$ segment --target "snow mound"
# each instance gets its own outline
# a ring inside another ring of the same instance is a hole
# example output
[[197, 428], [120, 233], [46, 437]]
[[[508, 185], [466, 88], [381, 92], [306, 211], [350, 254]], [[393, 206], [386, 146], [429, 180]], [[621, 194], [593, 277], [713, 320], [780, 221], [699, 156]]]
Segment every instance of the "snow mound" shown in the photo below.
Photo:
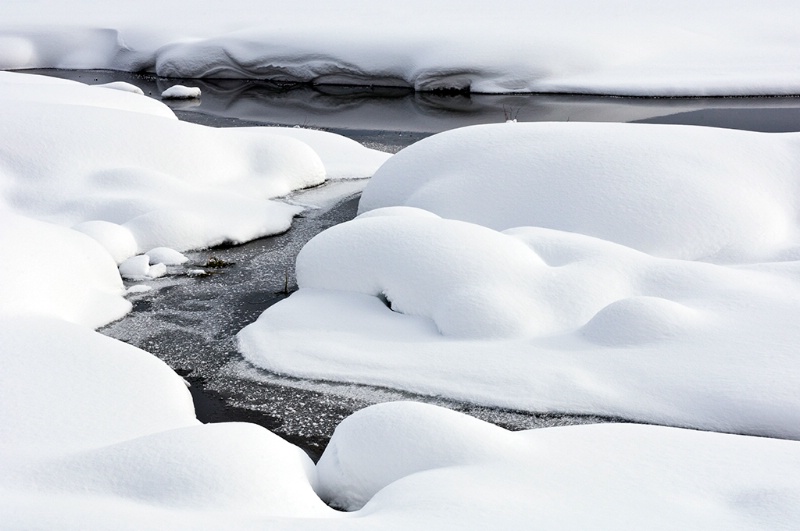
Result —
[[124, 288], [117, 272], [115, 263], [99, 244], [87, 236], [76, 231], [16, 215], [0, 208], [0, 245], [7, 253], [0, 267], [0, 316], [47, 315], [91, 327], [97, 327], [119, 318], [129, 311], [131, 305], [122, 298]]
[[105, 248], [116, 262], [120, 264], [128, 258], [136, 254], [138, 246], [132, 233], [124, 227], [107, 221], [93, 220], [77, 224], [72, 228], [93, 238]]
[[181, 85], [175, 85], [163, 91], [161, 94], [161, 99], [195, 99], [201, 97], [201, 90], [196, 87], [188, 87]]
[[[0, 110], [4, 118], [0, 128], [1, 201], [16, 212], [42, 220], [86, 230], [109, 250], [117, 262], [156, 247], [169, 247], [179, 251], [212, 246], [226, 242], [237, 243], [285, 231], [301, 208], [270, 200], [300, 189], [322, 184], [328, 177], [325, 164], [309, 144], [268, 128], [215, 129], [174, 120], [174, 116], [162, 103], [152, 103], [170, 114], [170, 121], [139, 102], [153, 100], [134, 94], [71, 83], [39, 83], [40, 77], [4, 73], [0, 81]], [[374, 152], [330, 133], [314, 132], [307, 135], [324, 153], [336, 176], [367, 177], [390, 155]], [[89, 102], [88, 91], [97, 96], [97, 101]], [[131, 237], [137, 244], [131, 252]]]
[[95, 85], [94, 86], [127, 92], [139, 95], [144, 95], [144, 92], [138, 87], [130, 83], [118, 81], [117, 82], [113, 82]]
[[740, 133], [701, 128], [592, 124], [501, 125], [447, 132], [406, 149], [385, 163], [362, 195], [363, 215], [319, 234], [306, 245], [297, 258], [298, 292], [271, 307], [238, 335], [240, 352], [255, 365], [296, 376], [372, 384], [511, 409], [593, 414], [702, 429], [800, 439], [800, 400], [795, 391], [800, 363], [793, 349], [800, 336], [792, 317], [800, 312], [800, 262], [790, 258], [797, 249], [797, 136]]
[[317, 465], [319, 480], [318, 494], [331, 505], [350, 511], [359, 509], [379, 491], [393, 482], [415, 473], [442, 467], [463, 465], [483, 461], [488, 457], [496, 456], [511, 449], [506, 430], [450, 410], [413, 402], [391, 402], [368, 407], [348, 417], [337, 427], [329, 445]]
[[[120, 82], [106, 85], [88, 85], [75, 81], [63, 80], [45, 76], [0, 71], [0, 100], [35, 102], [42, 104], [73, 105], [113, 109], [152, 115], [177, 121], [177, 118], [171, 109], [159, 101], [139, 95], [141, 91], [129, 84]], [[118, 90], [107, 90], [110, 86]]]
[[169, 429], [197, 425], [191, 397], [180, 377], [160, 360], [134, 347], [109, 338], [85, 328], [56, 319], [35, 316], [24, 318], [3, 318], [0, 322], [4, 340], [0, 353], [4, 370], [0, 374], [4, 398], [0, 403], [0, 436], [4, 458], [36, 450], [44, 455], [60, 454], [112, 444]]
[[[192, 399], [182, 378], [150, 354], [82, 327], [54, 319], [35, 316], [26, 318], [0, 318], [0, 330], [4, 339], [0, 350], [2, 399], [0, 403], [0, 468], [4, 470], [0, 501], [5, 524], [14, 527], [46, 527], [96, 529], [107, 527], [107, 522], [130, 522], [122, 528], [155, 528], [179, 515], [192, 521], [195, 514], [213, 512], [222, 521], [241, 514], [264, 521], [273, 518], [336, 517], [315, 494], [316, 472], [310, 459], [299, 449], [256, 425], [239, 423], [202, 425], [195, 419]], [[56, 525], [45, 524], [56, 514], [69, 521]], [[37, 503], [43, 494], [52, 502], [44, 509]], [[178, 528], [197, 526], [184, 522]]]
[[435, 135], [406, 148], [381, 167], [363, 193], [359, 212], [387, 206], [404, 205], [425, 209], [447, 218], [465, 220], [499, 230], [520, 226], [538, 226], [590, 235], [664, 257], [729, 262], [767, 259], [798, 245], [798, 180], [794, 177], [800, 162], [797, 149], [799, 134], [778, 135], [697, 127], [597, 123], [532, 123], [474, 126]]
[[156, 263], [151, 266], [151, 259], [147, 254], [130, 257], [119, 265], [119, 269], [120, 275], [124, 278], [132, 280], [137, 280], [152, 279], [160, 277], [166, 274], [166, 264], [162, 263]]
[[[539, 311], [520, 289], [507, 289], [513, 284], [524, 284], [532, 272], [545, 266], [541, 259], [520, 241], [476, 225], [415, 215], [404, 216], [392, 212], [387, 216], [360, 218], [350, 223], [334, 227], [313, 238], [301, 251], [297, 259], [297, 281], [302, 288], [350, 291], [384, 298], [394, 312], [430, 318], [443, 335], [461, 337], [486, 337], [514, 335], [535, 327]], [[413, 254], [424, 255], [426, 259], [409, 262], [406, 257]], [[322, 259], [327, 265], [323, 268], [318, 267]]]
[[665, 524], [688, 529], [755, 529], [781, 527], [799, 517], [800, 481], [784, 472], [800, 465], [800, 443], [796, 442], [708, 433], [653, 426], [610, 424], [541, 429], [513, 433], [434, 406], [400, 402], [369, 407], [346, 419], [337, 429], [319, 464], [320, 492], [346, 508], [364, 507], [352, 515], [355, 522], [376, 526], [383, 522], [393, 528], [504, 529], [534, 528], [551, 529], [642, 529]]
[[165, 247], [157, 247], [148, 251], [146, 254], [149, 257], [150, 265], [154, 265], [160, 263], [168, 266], [173, 265], [180, 265], [188, 261], [187, 257], [181, 253], [172, 249]]
[[259, 426], [243, 423], [225, 423], [185, 427], [160, 432], [66, 457], [33, 475], [69, 477], [75, 490], [142, 501], [175, 509], [184, 508], [196, 510], [213, 506], [216, 511], [258, 510], [273, 517], [303, 517], [328, 515], [330, 511], [313, 492], [312, 483], [317, 480], [313, 463], [303, 451]]
[[613, 302], [598, 312], [582, 329], [582, 335], [595, 342], [610, 345], [631, 345], [664, 339], [686, 333], [689, 328], [699, 325], [701, 320], [700, 312], [676, 302], [656, 297], [631, 297]]

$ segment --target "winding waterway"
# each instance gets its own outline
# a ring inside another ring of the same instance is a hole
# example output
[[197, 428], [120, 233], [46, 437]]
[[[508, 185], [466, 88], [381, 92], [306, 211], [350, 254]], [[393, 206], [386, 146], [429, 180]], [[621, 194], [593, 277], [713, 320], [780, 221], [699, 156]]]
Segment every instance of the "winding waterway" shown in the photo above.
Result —
[[[352, 412], [378, 402], [401, 399], [420, 400], [456, 409], [511, 429], [618, 420], [586, 416], [500, 410], [369, 386], [292, 378], [259, 369], [246, 362], [236, 350], [235, 335], [263, 311], [295, 290], [294, 259], [304, 244], [318, 232], [354, 217], [363, 181], [334, 184], [294, 194], [284, 200], [309, 206], [287, 233], [242, 245], [188, 253], [190, 264], [171, 268], [168, 276], [147, 282], [152, 290], [130, 295], [134, 311], [99, 331], [144, 349], [164, 360], [190, 383], [198, 418], [203, 422], [248, 421], [263, 425], [305, 449], [314, 459], [320, 455], [337, 424]], [[560, 95], [442, 96], [371, 87], [335, 87], [289, 86], [238, 80], [180, 81], [203, 89], [200, 102], [169, 103], [181, 119], [212, 126], [295, 125], [315, 127], [338, 132], [376, 149], [394, 152], [424, 137], [450, 128], [514, 118], [520, 121], [612, 121], [693, 124], [776, 132], [800, 130], [800, 98], [756, 98], [672, 99], [606, 98]], [[37, 72], [92, 83], [128, 81], [156, 98], [164, 89], [178, 82], [145, 75], [98, 71], [46, 71]], [[201, 277], [189, 276], [188, 270], [201, 267], [213, 274]]]

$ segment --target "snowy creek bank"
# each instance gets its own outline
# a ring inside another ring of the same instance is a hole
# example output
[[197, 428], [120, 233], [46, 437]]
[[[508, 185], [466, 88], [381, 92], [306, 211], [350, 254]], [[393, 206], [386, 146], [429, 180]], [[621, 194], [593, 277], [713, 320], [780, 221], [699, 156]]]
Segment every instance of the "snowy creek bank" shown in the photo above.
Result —
[[[235, 334], [295, 288], [294, 259], [305, 243], [322, 230], [355, 217], [359, 187], [347, 188], [341, 184], [296, 194], [290, 201], [315, 206], [296, 218], [286, 233], [240, 245], [189, 254], [191, 261], [165, 277], [145, 282], [154, 289], [129, 295], [134, 311], [101, 331], [159, 356], [190, 382], [198, 417], [205, 422], [243, 420], [261, 424], [304, 448], [312, 457], [318, 458], [337, 424], [351, 413], [373, 403], [407, 398], [443, 405], [513, 429], [601, 421], [607, 418], [577, 415], [536, 415], [517, 411], [483, 407], [378, 387], [285, 377], [257, 368], [244, 360], [236, 349]], [[325, 128], [346, 135], [370, 147], [393, 152], [439, 131], [465, 125], [500, 121], [507, 116], [528, 121], [558, 120], [619, 121], [702, 124], [768, 131], [800, 130], [800, 100], [789, 98], [684, 99], [680, 100], [533, 96], [425, 97], [405, 91], [312, 88], [308, 86], [280, 87], [256, 82], [182, 80], [187, 85], [200, 86], [203, 96], [199, 101], [169, 104], [182, 120], [219, 127], [284, 124]], [[95, 83], [127, 81], [155, 98], [177, 80], [117, 72], [45, 71], [50, 74]], [[194, 268], [213, 273], [199, 278], [183, 275]], [[224, 267], [205, 267], [213, 257]]]
[[[164, 361], [189, 382], [198, 420], [205, 422], [247, 421], [262, 425], [302, 448], [315, 460], [319, 458], [337, 425], [350, 414], [372, 404], [395, 400], [412, 400], [444, 406], [511, 429], [592, 423], [613, 420], [593, 416], [548, 414], [544, 415], [477, 406], [436, 397], [419, 395], [379, 387], [286, 377], [256, 367], [242, 359], [236, 348], [235, 336], [245, 326], [255, 321], [263, 311], [297, 289], [294, 268], [297, 252], [316, 234], [334, 225], [350, 220], [355, 216], [360, 195], [351, 191], [358, 183], [335, 183], [318, 189], [294, 194], [291, 200], [305, 204], [322, 195], [321, 207], [309, 209], [297, 217], [286, 233], [236, 246], [224, 246], [186, 254], [191, 260], [180, 267], [171, 267], [167, 276], [142, 282], [125, 282], [128, 287], [146, 285], [152, 289], [128, 295], [134, 309], [124, 318], [98, 330], [106, 335], [146, 350]], [[188, 272], [201, 268], [207, 274], [191, 276]]]

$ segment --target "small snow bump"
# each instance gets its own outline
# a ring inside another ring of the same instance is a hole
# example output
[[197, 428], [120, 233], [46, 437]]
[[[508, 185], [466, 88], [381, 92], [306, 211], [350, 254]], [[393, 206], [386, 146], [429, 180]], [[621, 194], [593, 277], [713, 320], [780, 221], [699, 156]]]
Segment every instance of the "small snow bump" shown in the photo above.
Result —
[[175, 85], [162, 92], [161, 97], [163, 99], [190, 99], [199, 98], [201, 95], [201, 90], [196, 87], [188, 87], [181, 85]]

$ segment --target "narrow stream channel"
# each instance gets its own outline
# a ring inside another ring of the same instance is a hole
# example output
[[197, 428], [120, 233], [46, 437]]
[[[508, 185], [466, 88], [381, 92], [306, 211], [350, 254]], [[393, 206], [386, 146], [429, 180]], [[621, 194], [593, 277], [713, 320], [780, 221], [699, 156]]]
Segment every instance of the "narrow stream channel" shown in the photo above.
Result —
[[[243, 421], [258, 423], [303, 448], [315, 460], [320, 456], [336, 425], [352, 412], [378, 402], [402, 399], [423, 401], [455, 409], [511, 429], [621, 420], [589, 416], [542, 414], [494, 409], [377, 387], [291, 378], [259, 369], [246, 362], [236, 350], [235, 334], [295, 289], [294, 260], [301, 247], [316, 233], [355, 217], [362, 182], [332, 184], [293, 195], [285, 200], [310, 205], [287, 233], [236, 246], [185, 253], [191, 258], [188, 265], [172, 268], [169, 275], [146, 283], [152, 290], [130, 295], [134, 311], [99, 331], [148, 351], [165, 361], [190, 383], [198, 417], [202, 422]], [[394, 152], [420, 139], [443, 130], [478, 123], [498, 122], [510, 116], [522, 121], [546, 120], [629, 121], [709, 125], [766, 131], [800, 131], [800, 98], [753, 98], [660, 100], [529, 95], [517, 96], [436, 96], [370, 88], [286, 87], [232, 80], [202, 81], [183, 81], [204, 90], [200, 104], [175, 104], [174, 111], [183, 120], [219, 127], [263, 125], [303, 125], [335, 131], [376, 149]], [[47, 71], [36, 72], [93, 83], [127, 80], [154, 96], [176, 82], [144, 75], [109, 72]], [[203, 277], [188, 276], [187, 270], [200, 267], [212, 273]]]

